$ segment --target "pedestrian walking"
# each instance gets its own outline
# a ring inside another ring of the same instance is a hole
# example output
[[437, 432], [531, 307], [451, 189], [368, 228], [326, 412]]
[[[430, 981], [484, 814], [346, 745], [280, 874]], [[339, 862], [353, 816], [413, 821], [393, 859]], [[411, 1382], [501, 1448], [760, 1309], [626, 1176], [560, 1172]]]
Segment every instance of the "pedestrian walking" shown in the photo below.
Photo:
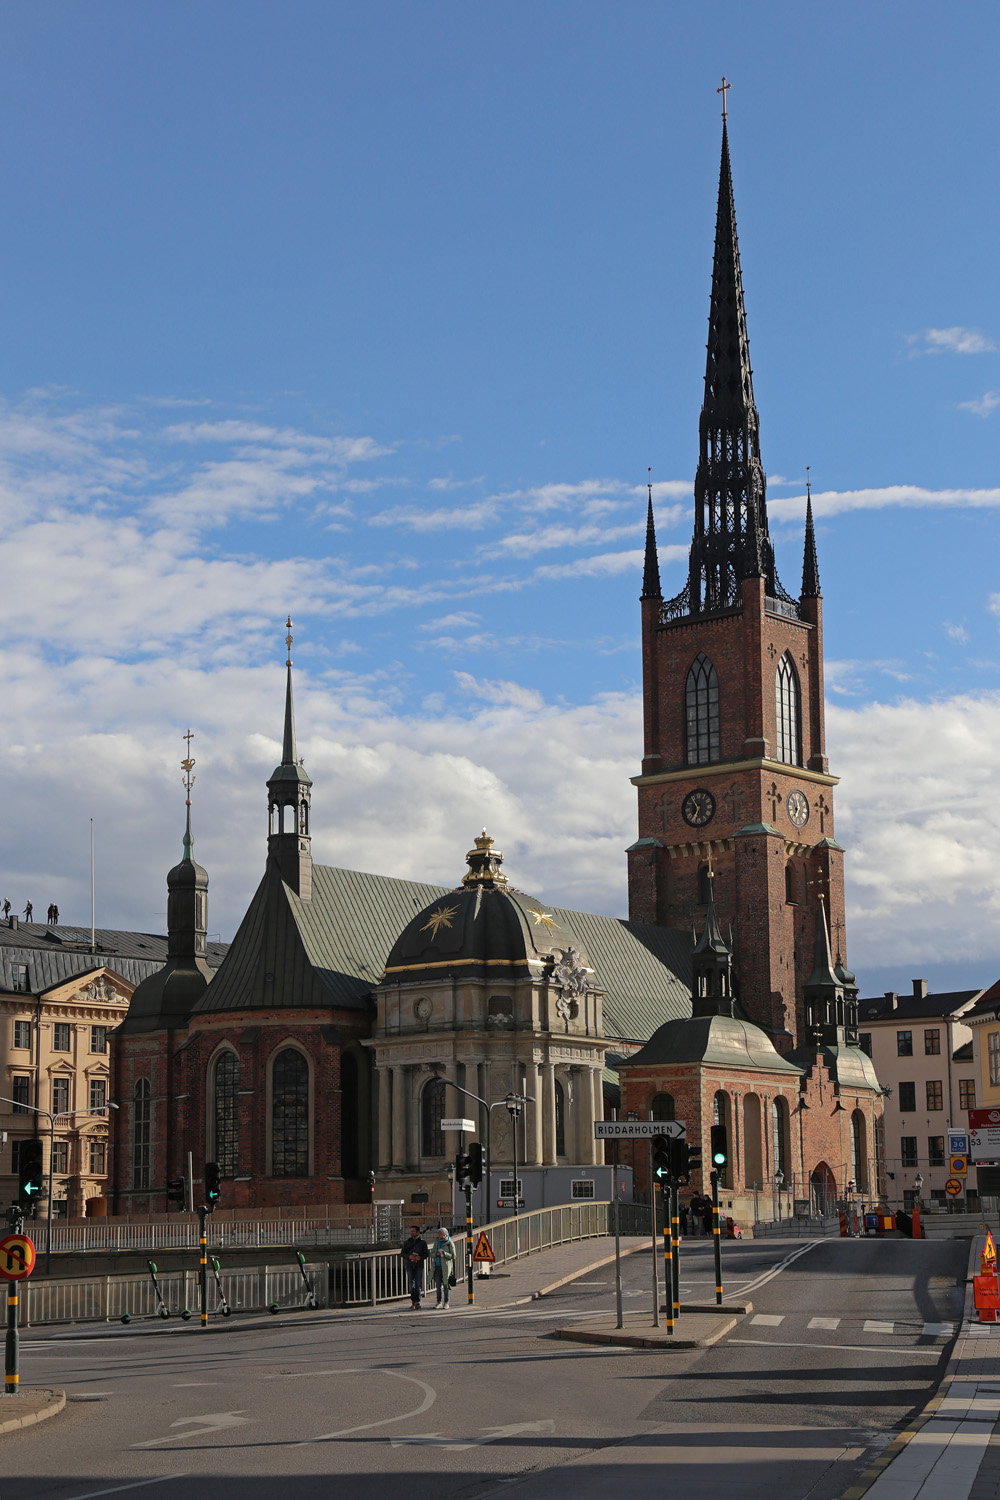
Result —
[[3, 916], [4, 920], [8, 920], [11, 912], [11, 904], [9, 900], [5, 898], [3, 904]]
[[434, 1248], [434, 1260], [433, 1273], [436, 1296], [435, 1310], [450, 1310], [450, 1290], [456, 1283], [455, 1271], [456, 1263], [455, 1247], [448, 1230], [443, 1226], [438, 1228], [436, 1244]]
[[679, 1205], [679, 1224], [682, 1237], [687, 1237], [689, 1233], [689, 1207], [683, 1200]]
[[400, 1248], [406, 1274], [407, 1287], [411, 1300], [413, 1310], [420, 1310], [423, 1286], [424, 1264], [430, 1253], [428, 1245], [423, 1238], [419, 1227], [414, 1225]]
[[30, 898], [26, 903], [24, 914], [25, 920], [30, 923], [32, 921], [33, 907]]

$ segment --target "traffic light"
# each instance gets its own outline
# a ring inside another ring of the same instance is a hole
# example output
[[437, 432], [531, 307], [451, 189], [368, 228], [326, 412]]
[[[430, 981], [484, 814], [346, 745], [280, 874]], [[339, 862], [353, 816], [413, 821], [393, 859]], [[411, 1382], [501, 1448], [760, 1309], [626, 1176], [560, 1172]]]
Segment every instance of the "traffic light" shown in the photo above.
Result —
[[470, 1180], [473, 1186], [479, 1186], [482, 1181], [484, 1173], [484, 1153], [482, 1143], [473, 1141], [469, 1146], [468, 1155], [470, 1165], [469, 1170]]
[[39, 1138], [21, 1140], [19, 1152], [19, 1203], [27, 1210], [33, 1211], [35, 1203], [40, 1199], [44, 1189], [43, 1160], [43, 1144]]
[[688, 1164], [689, 1150], [686, 1140], [682, 1138], [672, 1138], [670, 1154], [671, 1175], [674, 1181], [686, 1185], [689, 1180], [689, 1168]]
[[470, 1153], [460, 1150], [456, 1155], [455, 1162], [455, 1169], [456, 1181], [459, 1187], [464, 1187], [471, 1182], [471, 1175], [472, 1171]]
[[700, 1145], [689, 1145], [687, 1147], [687, 1170], [689, 1178], [695, 1172], [701, 1172], [703, 1164], [702, 1159], [702, 1150]]
[[725, 1125], [720, 1124], [711, 1126], [710, 1138], [711, 1142], [711, 1160], [713, 1169], [721, 1172], [727, 1166], [729, 1158], [728, 1148], [727, 1129]]
[[179, 1207], [183, 1208], [186, 1202], [187, 1194], [187, 1186], [185, 1177], [168, 1180], [166, 1197], [168, 1203], [176, 1203]]
[[370, 1170], [368, 1173], [368, 1185], [372, 1199], [374, 1199], [376, 1184], [376, 1174], [374, 1170]]
[[665, 1135], [659, 1135], [653, 1138], [652, 1143], [653, 1175], [662, 1183], [670, 1177], [671, 1159], [670, 1138]]
[[219, 1200], [221, 1193], [221, 1173], [218, 1164], [214, 1162], [206, 1162], [204, 1176], [205, 1184], [206, 1204], [212, 1210]]

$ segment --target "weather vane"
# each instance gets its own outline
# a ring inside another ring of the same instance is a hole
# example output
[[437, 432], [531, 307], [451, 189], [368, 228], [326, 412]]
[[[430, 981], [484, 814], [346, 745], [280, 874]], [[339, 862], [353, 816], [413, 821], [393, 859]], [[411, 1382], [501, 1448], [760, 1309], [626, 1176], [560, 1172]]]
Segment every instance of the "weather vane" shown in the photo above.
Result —
[[187, 743], [187, 756], [181, 763], [181, 768], [184, 772], [184, 784], [186, 791], [186, 806], [190, 808], [191, 804], [191, 788], [195, 779], [193, 772], [196, 761], [191, 755], [191, 741], [194, 733], [189, 729], [183, 737]]
[[733, 86], [727, 80], [726, 76], [723, 74], [721, 87], [717, 89], [717, 93], [721, 93], [723, 97], [723, 103], [722, 116], [724, 123], [727, 119], [727, 91]]
[[286, 666], [292, 667], [291, 653], [291, 649], [293, 642], [292, 625], [290, 614], [286, 620], [286, 636], [285, 641], [287, 649], [287, 653]]

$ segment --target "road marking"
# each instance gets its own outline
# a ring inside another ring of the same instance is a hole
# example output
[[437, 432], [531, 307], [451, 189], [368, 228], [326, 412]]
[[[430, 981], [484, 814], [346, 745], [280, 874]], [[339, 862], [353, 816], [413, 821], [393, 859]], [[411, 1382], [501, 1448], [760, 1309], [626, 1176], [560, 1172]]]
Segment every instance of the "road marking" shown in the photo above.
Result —
[[776, 1277], [785, 1269], [802, 1256], [823, 1242], [818, 1240], [808, 1242], [791, 1253], [785, 1259], [755, 1280], [750, 1282], [741, 1284], [738, 1291], [731, 1294], [742, 1298], [746, 1294], [757, 1289]]
[[774, 1315], [756, 1314], [751, 1320], [751, 1324], [773, 1327], [779, 1326], [784, 1320], [784, 1315]]
[[445, 1447], [458, 1451], [495, 1442], [507, 1437], [528, 1433], [554, 1433], [555, 1425], [551, 1419], [541, 1421], [514, 1423], [506, 1426], [485, 1428], [486, 1436], [473, 1439], [451, 1438], [443, 1437], [439, 1434], [427, 1434], [390, 1438], [391, 1447], [414, 1445], [440, 1447]]
[[240, 1411], [199, 1415], [179, 1419], [171, 1424], [172, 1428], [182, 1427], [189, 1428], [191, 1423], [203, 1423], [208, 1425], [195, 1429], [181, 1432], [131, 1445], [133, 1449], [147, 1448], [182, 1438], [198, 1437], [248, 1423], [249, 1419], [242, 1415]]
[[937, 1323], [928, 1322], [923, 1325], [922, 1334], [931, 1337], [950, 1336], [954, 1330], [954, 1324], [941, 1322]]
[[571, 1284], [580, 1287], [601, 1287], [610, 1284], [606, 1281], [577, 1281]]
[[186, 1477], [186, 1473], [176, 1473], [157, 1477], [101, 1490], [88, 1492], [82, 1495], [67, 1497], [67, 1500], [97, 1500], [97, 1497], [110, 1495], [137, 1488]]
[[892, 1335], [894, 1331], [894, 1322], [890, 1321], [882, 1321], [869, 1319], [864, 1322], [862, 1331], [866, 1333], [888, 1335]]
[[841, 1320], [841, 1318], [815, 1317], [810, 1320], [807, 1326], [810, 1329], [820, 1329], [826, 1331], [833, 1331], [837, 1329]]
[[398, 1371], [379, 1366], [343, 1369], [337, 1373], [345, 1374], [370, 1373], [374, 1371], [415, 1384], [425, 1392], [424, 1399], [421, 1404], [408, 1413], [320, 1435], [311, 1439], [302, 1440], [293, 1446], [306, 1446], [316, 1442], [332, 1440], [359, 1432], [415, 1418], [431, 1407], [436, 1399], [437, 1393], [429, 1384]]
[[173, 1388], [190, 1388], [212, 1386], [220, 1384], [219, 1382], [198, 1382], [186, 1382], [174, 1383]]
[[[725, 1341], [726, 1345], [733, 1344], [757, 1345], [764, 1347], [787, 1347], [807, 1349], [820, 1349], [862, 1352], [872, 1356], [899, 1357], [899, 1351], [892, 1346], [857, 1346], [845, 1344], [826, 1344], [809, 1341], [786, 1341], [730, 1338]], [[913, 1347], [907, 1351], [910, 1356], [923, 1356], [937, 1360], [939, 1356], [937, 1349]]]

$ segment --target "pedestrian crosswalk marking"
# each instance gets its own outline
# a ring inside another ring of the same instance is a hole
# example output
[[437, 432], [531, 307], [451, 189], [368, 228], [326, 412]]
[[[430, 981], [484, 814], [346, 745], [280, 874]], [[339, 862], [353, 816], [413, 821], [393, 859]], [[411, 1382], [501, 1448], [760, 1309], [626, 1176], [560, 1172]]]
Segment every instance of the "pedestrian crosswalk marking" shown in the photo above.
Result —
[[837, 1329], [841, 1320], [839, 1317], [832, 1318], [828, 1317], [813, 1317], [808, 1324], [808, 1329], [818, 1329], [828, 1331], [833, 1331]]
[[756, 1314], [751, 1320], [753, 1324], [762, 1326], [777, 1327], [784, 1321], [784, 1315], [774, 1315]]
[[882, 1321], [869, 1319], [864, 1322], [863, 1329], [864, 1333], [884, 1334], [891, 1335], [894, 1331], [894, 1322], [890, 1321]]
[[950, 1336], [953, 1331], [953, 1324], [944, 1322], [928, 1322], [923, 1325], [922, 1334], [926, 1336], [936, 1337], [941, 1336]]

